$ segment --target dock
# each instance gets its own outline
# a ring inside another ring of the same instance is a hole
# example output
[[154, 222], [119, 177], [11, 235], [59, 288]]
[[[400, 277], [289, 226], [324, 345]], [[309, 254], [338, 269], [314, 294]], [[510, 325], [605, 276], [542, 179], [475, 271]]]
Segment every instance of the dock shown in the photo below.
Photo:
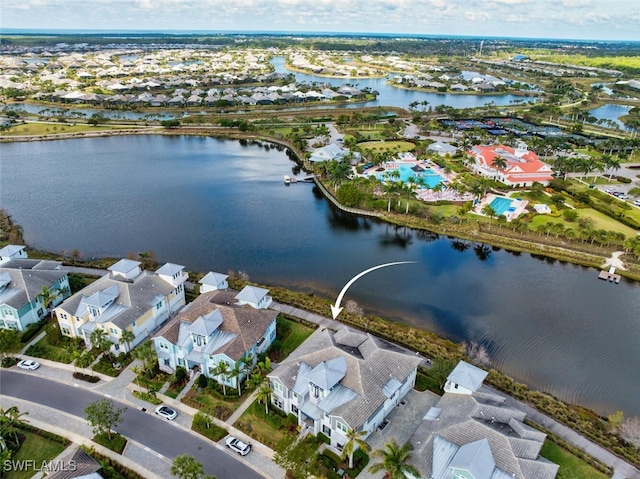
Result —
[[615, 273], [615, 267], [612, 266], [608, 271], [602, 270], [604, 271], [600, 271], [598, 278], [606, 281], [613, 282], [617, 285], [621, 280], [621, 275]]
[[284, 184], [287, 185], [293, 184], [299, 182], [312, 182], [315, 176], [314, 174], [304, 176], [300, 177], [285, 175], [284, 176]]

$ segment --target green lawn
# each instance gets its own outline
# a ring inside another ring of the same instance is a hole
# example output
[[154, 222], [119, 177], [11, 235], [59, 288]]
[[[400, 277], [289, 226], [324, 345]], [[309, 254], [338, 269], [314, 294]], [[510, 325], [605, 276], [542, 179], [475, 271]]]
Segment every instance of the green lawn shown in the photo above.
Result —
[[[411, 151], [416, 148], [414, 143], [403, 141], [370, 141], [368, 142], [359, 143], [358, 146], [363, 150], [368, 150], [374, 152], [390, 151], [393, 152], [404, 152]], [[375, 132], [366, 132], [361, 132], [365, 137], [369, 134], [375, 134]]]
[[279, 361], [282, 361], [313, 333], [314, 329], [297, 322], [282, 318], [280, 320], [288, 325], [289, 329], [289, 333], [283, 340], [279, 352]]
[[579, 458], [549, 440], [546, 440], [540, 453], [541, 456], [559, 465], [560, 467], [558, 472], [557, 479], [607, 479], [606, 475], [600, 472]]
[[266, 418], [264, 405], [255, 401], [241, 416], [234, 424], [234, 426], [260, 442], [272, 448], [285, 438], [295, 433], [290, 433], [287, 429], [282, 427], [281, 423], [286, 420], [278, 415], [273, 411], [269, 411], [270, 419]]
[[102, 131], [123, 128], [122, 126], [93, 126], [86, 124], [82, 124], [48, 123], [31, 122], [10, 127], [3, 131], [0, 131], [0, 136], [40, 135], [61, 134], [77, 133], [95, 131]]
[[218, 397], [217, 393], [209, 390], [209, 387], [199, 391], [196, 385], [191, 389], [182, 400], [182, 402], [198, 409], [220, 419], [225, 420], [237, 409], [248, 396], [244, 389], [242, 396], [238, 396], [235, 390], [227, 388], [228, 394], [225, 399]]
[[[628, 237], [634, 236], [638, 233], [633, 229], [624, 225], [609, 217], [590, 208], [581, 208], [577, 210], [579, 214], [579, 218], [590, 218], [594, 220], [594, 230], [603, 229], [609, 231], [615, 231], [623, 233]], [[532, 231], [536, 231], [536, 227], [541, 224], [562, 222], [566, 228], [578, 230], [578, 221], [570, 222], [566, 221], [562, 216], [556, 217], [549, 215], [536, 215], [532, 220], [529, 226]]]
[[[24, 461], [31, 460], [35, 461], [36, 467], [40, 467], [43, 461], [51, 461], [65, 450], [65, 446], [60, 443], [43, 437], [32, 432], [20, 431], [27, 437], [21, 447], [12, 459], [14, 461]], [[11, 471], [3, 473], [2, 477], [8, 479], [28, 479], [32, 477], [36, 471], [31, 469], [22, 471]]]

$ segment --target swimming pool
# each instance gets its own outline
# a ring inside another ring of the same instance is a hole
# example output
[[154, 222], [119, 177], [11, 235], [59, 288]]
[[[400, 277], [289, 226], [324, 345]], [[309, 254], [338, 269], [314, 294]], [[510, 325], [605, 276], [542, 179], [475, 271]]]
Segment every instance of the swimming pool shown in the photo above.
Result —
[[[432, 188], [444, 181], [443, 177], [430, 168], [427, 168], [422, 171], [414, 171], [413, 168], [416, 165], [408, 164], [399, 164], [397, 170], [400, 176], [398, 180], [405, 183], [408, 182], [409, 178], [414, 177], [416, 180], [420, 178], [429, 188]], [[386, 172], [381, 172], [379, 173], [375, 173], [376, 178], [381, 181], [385, 181], [387, 178]], [[392, 169], [387, 171], [393, 171]]]
[[497, 216], [500, 216], [511, 208], [512, 208], [512, 200], [507, 198], [501, 197], [496, 197], [491, 201], [490, 205], [495, 212]]

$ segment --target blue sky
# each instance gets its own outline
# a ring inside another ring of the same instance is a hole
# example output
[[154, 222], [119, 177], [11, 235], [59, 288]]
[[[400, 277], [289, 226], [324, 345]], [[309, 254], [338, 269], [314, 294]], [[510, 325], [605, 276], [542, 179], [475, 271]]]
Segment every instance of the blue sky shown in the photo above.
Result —
[[398, 33], [414, 34], [452, 35], [629, 40], [640, 40], [640, 0], [635, 0], [2, 0], [0, 10], [1, 28], [51, 29], [146, 30], [163, 31], [172, 30], [338, 32]]

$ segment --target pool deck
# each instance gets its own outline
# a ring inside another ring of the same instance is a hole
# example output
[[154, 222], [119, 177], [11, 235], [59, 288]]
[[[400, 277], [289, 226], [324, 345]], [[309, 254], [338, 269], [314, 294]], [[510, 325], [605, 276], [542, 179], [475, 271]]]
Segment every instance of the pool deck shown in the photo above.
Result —
[[[385, 172], [392, 171], [399, 169], [401, 165], [409, 165], [414, 166], [418, 165], [426, 169], [430, 169], [438, 176], [442, 178], [445, 189], [439, 192], [435, 192], [428, 188], [419, 188], [416, 193], [417, 198], [424, 201], [448, 201], [461, 202], [473, 200], [473, 195], [469, 193], [460, 194], [454, 190], [446, 188], [446, 185], [452, 182], [457, 176], [456, 172], [445, 173], [443, 168], [428, 160], [405, 160], [396, 158], [392, 161], [388, 161], [380, 165], [370, 167], [363, 171], [362, 176], [367, 177], [374, 175], [384, 174]], [[385, 171], [376, 171], [382, 167]]]
[[483, 207], [488, 204], [491, 204], [494, 199], [499, 198], [503, 198], [511, 200], [511, 206], [515, 209], [512, 211], [506, 211], [502, 214], [506, 217], [507, 222], [510, 222], [524, 212], [527, 205], [529, 201], [515, 198], [501, 196], [491, 193], [476, 205], [475, 209], [475, 213], [480, 215], [485, 216], [482, 212]]

